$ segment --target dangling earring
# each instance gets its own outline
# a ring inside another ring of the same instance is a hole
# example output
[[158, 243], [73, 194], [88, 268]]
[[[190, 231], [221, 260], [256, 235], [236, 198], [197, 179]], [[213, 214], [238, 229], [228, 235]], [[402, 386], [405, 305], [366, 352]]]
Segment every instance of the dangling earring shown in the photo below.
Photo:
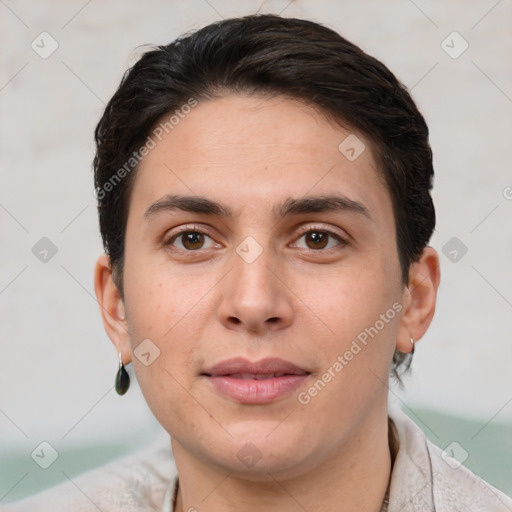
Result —
[[413, 338], [411, 336], [410, 341], [412, 346], [411, 355], [414, 354], [415, 348], [415, 343]]
[[121, 351], [119, 354], [119, 368], [116, 375], [115, 382], [115, 386], [116, 392], [120, 395], [124, 395], [127, 391], [130, 385], [130, 378], [128, 373], [126, 370], [122, 360]]

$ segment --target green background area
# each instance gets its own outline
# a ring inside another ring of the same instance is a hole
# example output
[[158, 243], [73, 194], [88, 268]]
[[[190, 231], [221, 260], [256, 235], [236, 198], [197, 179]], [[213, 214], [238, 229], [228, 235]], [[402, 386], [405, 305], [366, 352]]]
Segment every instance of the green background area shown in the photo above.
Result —
[[[437, 411], [415, 408], [414, 413], [406, 408], [405, 412], [420, 426], [430, 440], [443, 449], [455, 441], [467, 451], [469, 455], [463, 464], [472, 471], [494, 486], [507, 494], [512, 495], [512, 426], [500, 424], [494, 421], [483, 423], [448, 415]], [[60, 451], [58, 459], [46, 470], [40, 469], [29, 454], [3, 450], [0, 459], [0, 504], [4, 504], [38, 492], [67, 480], [62, 471], [71, 478], [126, 454], [148, 440], [139, 438], [128, 444], [115, 444], [82, 446], [78, 448]]]
[[414, 408], [414, 413], [404, 407], [404, 412], [418, 425], [432, 442], [444, 450], [453, 442], [457, 442], [469, 454], [463, 465], [495, 487], [507, 494], [512, 496], [512, 425], [504, 425], [496, 421], [480, 422], [446, 414], [438, 411], [428, 409]]

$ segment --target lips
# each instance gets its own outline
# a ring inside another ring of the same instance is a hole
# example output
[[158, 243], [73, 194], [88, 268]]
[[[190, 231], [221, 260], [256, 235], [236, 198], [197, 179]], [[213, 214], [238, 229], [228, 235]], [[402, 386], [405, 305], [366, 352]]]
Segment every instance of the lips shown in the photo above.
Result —
[[[290, 362], [277, 358], [268, 358], [256, 362], [252, 362], [243, 358], [234, 358], [222, 362], [206, 370], [201, 374], [215, 377], [228, 375], [234, 377], [238, 375], [243, 376], [268, 376], [279, 377], [285, 375], [300, 375], [309, 374], [308, 371], [295, 365]], [[249, 377], [239, 377], [242, 378], [251, 378]]]
[[205, 370], [201, 374], [216, 392], [235, 401], [246, 404], [262, 404], [275, 401], [288, 395], [296, 388], [301, 385], [310, 374], [307, 370], [282, 359], [274, 358], [269, 358], [254, 362], [241, 358], [234, 358], [220, 363]]
[[270, 373], [266, 374], [252, 373], [239, 373], [237, 374], [233, 374], [229, 375], [233, 378], [236, 378], [246, 380], [250, 379], [259, 380], [263, 380], [265, 379], [278, 377], [282, 377], [286, 375], [290, 375], [291, 374], [283, 373]]

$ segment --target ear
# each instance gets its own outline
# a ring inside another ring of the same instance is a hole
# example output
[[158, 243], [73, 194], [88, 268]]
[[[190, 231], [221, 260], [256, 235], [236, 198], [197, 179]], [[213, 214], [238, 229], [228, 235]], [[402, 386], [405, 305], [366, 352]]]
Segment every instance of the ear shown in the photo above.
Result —
[[117, 353], [121, 353], [123, 362], [126, 364], [131, 361], [132, 357], [124, 305], [119, 291], [114, 282], [110, 263], [110, 259], [107, 254], [102, 254], [98, 259], [95, 267], [94, 278], [95, 291], [105, 329], [109, 337], [116, 348]]
[[409, 272], [409, 285], [403, 291], [402, 299], [403, 311], [397, 337], [397, 349], [405, 353], [412, 352], [411, 336], [416, 343], [427, 330], [434, 316], [438, 288], [440, 281], [440, 272], [439, 257], [437, 251], [431, 247], [426, 247], [423, 251], [419, 261], [411, 264]]

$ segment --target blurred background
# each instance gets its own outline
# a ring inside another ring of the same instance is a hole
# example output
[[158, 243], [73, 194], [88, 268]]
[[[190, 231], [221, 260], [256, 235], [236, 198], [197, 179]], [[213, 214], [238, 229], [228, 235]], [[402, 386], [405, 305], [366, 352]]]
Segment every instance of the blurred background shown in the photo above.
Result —
[[[431, 440], [495, 486], [512, 495], [512, 150], [512, 4], [511, 0], [443, 1], [400, 0], [380, 1], [277, 0], [261, 1], [196, 0], [182, 1], [85, 0], [73, 1], [0, 0], [0, 156], [2, 160], [0, 198], [1, 253], [0, 280], [1, 335], [0, 346], [0, 505], [51, 486], [147, 443], [162, 430], [150, 413], [134, 381], [128, 394], [120, 398], [113, 389], [118, 357], [103, 328], [93, 289], [93, 266], [102, 249], [99, 234], [91, 168], [94, 128], [125, 70], [137, 60], [147, 44], [166, 44], [182, 33], [220, 19], [259, 11], [310, 19], [333, 28], [390, 67], [411, 92], [429, 124], [436, 171], [434, 198], [439, 223], [431, 243], [441, 255], [442, 279], [435, 319], [426, 336], [417, 345], [411, 374], [405, 379], [405, 390], [390, 386], [390, 400], [413, 418]], [[36, 455], [43, 449], [49, 456], [43, 464]]]

